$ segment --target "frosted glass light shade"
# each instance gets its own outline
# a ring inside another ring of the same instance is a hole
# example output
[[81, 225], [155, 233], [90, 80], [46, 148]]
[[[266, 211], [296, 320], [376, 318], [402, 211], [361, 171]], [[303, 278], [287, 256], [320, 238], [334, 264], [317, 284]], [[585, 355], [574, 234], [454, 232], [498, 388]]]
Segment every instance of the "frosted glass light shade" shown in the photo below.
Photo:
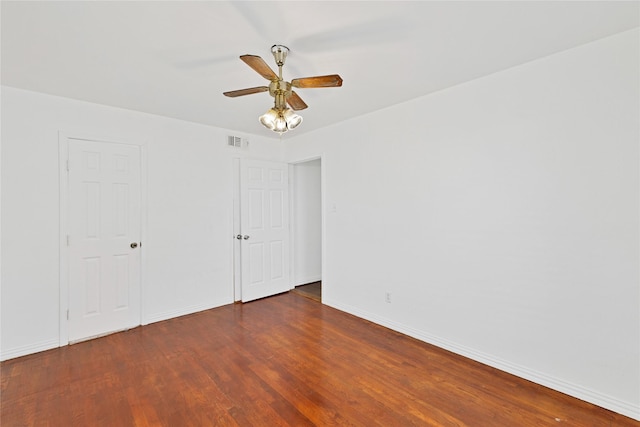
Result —
[[276, 118], [275, 123], [275, 125], [273, 129], [275, 132], [282, 133], [286, 132], [288, 130], [287, 123], [284, 118], [280, 115]]
[[259, 117], [259, 121], [266, 127], [271, 130], [274, 130], [275, 126], [276, 120], [278, 117], [278, 112], [272, 108], [268, 110], [265, 114]]
[[302, 117], [295, 113], [291, 109], [287, 109], [284, 113], [284, 117], [287, 123], [288, 130], [289, 129], [293, 129], [297, 127], [302, 121]]
[[282, 110], [271, 108], [266, 113], [259, 117], [259, 121], [267, 128], [281, 134], [289, 130], [296, 128], [302, 121], [302, 117], [289, 108]]

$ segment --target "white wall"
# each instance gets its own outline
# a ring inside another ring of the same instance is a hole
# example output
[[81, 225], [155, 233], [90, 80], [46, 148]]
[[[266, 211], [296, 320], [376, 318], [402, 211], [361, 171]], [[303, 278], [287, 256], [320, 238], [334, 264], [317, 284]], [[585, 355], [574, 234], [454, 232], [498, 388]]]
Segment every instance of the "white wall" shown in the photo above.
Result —
[[292, 177], [293, 181], [292, 188], [292, 226], [293, 246], [292, 250], [293, 256], [293, 286], [315, 282], [321, 280], [322, 270], [322, 256], [321, 251], [322, 247], [321, 236], [322, 225], [321, 220], [321, 163], [320, 159], [299, 163], [292, 166]]
[[[325, 270], [322, 299], [326, 303], [622, 413], [640, 418], [639, 215], [639, 148], [638, 29], [571, 50], [291, 140], [287, 145], [287, 158], [292, 161], [322, 156], [325, 188]], [[3, 87], [2, 92], [2, 185], [1, 360], [58, 345], [58, 214], [58, 132], [146, 143], [148, 180], [147, 231], [144, 242], [144, 322], [148, 322], [232, 302], [231, 261], [232, 157], [239, 155], [223, 146], [226, 130]], [[252, 137], [252, 157], [281, 158], [280, 142]], [[384, 293], [391, 292], [391, 303], [385, 303]]]
[[[322, 297], [325, 303], [635, 418], [640, 418], [639, 161], [639, 31], [635, 29], [378, 112], [300, 136], [286, 143], [286, 157], [291, 161], [322, 155], [325, 192], [325, 266]], [[386, 292], [391, 293], [391, 303], [384, 302]]]
[[59, 231], [58, 132], [63, 130], [68, 136], [81, 135], [110, 140], [145, 144], [147, 176], [147, 205], [146, 234], [143, 238], [143, 324], [233, 302], [232, 261], [232, 158], [246, 155], [259, 158], [282, 159], [282, 144], [277, 140], [251, 136], [250, 150], [245, 153], [226, 146], [226, 136], [236, 132], [130, 111], [3, 87], [2, 92], [2, 228], [1, 325], [0, 359], [5, 359], [57, 346], [59, 333]]

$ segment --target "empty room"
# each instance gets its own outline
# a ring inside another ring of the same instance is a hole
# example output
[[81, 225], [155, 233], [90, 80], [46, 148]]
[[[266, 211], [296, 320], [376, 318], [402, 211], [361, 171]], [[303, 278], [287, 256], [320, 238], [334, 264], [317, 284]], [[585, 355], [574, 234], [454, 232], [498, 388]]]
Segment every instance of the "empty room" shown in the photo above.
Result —
[[7, 1], [0, 2], [0, 227], [0, 426], [409, 426], [640, 426], [640, 1]]

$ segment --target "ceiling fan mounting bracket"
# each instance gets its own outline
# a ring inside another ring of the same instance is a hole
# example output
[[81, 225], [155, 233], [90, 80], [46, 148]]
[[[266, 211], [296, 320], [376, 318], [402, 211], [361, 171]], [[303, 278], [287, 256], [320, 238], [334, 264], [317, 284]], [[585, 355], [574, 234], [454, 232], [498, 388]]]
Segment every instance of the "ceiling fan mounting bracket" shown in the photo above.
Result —
[[289, 52], [289, 48], [283, 45], [277, 45], [277, 44], [272, 46], [271, 51], [278, 66], [281, 67], [283, 66], [286, 60], [287, 56]]

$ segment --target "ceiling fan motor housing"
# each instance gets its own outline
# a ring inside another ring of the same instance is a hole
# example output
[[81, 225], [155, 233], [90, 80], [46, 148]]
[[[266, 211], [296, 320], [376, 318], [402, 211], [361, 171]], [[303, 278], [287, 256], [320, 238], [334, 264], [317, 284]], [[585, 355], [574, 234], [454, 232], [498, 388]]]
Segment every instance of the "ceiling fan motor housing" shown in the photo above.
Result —
[[275, 102], [274, 108], [277, 110], [283, 110], [287, 108], [287, 98], [292, 95], [291, 87], [290, 83], [282, 80], [274, 81], [270, 84], [269, 89], [270, 94], [274, 97]]
[[288, 97], [291, 93], [291, 85], [289, 82], [282, 80], [272, 80], [269, 86], [269, 91], [270, 95], [274, 97], [278, 94], [281, 93]]

